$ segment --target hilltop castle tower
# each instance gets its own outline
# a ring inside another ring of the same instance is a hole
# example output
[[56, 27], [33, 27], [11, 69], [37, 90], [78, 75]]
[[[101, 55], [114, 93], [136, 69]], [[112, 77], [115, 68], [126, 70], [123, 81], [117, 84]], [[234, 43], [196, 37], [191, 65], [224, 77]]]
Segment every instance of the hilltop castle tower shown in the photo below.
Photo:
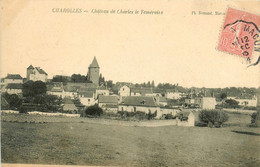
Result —
[[91, 64], [89, 65], [88, 69], [88, 73], [87, 77], [88, 76], [87, 80], [91, 81], [98, 86], [99, 86], [99, 72], [100, 68], [96, 59], [96, 58], [95, 56]]

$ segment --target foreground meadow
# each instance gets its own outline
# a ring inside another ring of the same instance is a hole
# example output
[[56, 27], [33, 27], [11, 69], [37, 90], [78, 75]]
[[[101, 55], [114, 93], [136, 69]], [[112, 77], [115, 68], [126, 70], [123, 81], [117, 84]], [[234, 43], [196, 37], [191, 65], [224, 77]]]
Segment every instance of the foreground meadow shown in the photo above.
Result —
[[1, 131], [2, 163], [49, 164], [87, 165], [134, 166], [260, 166], [260, 161], [259, 157], [260, 153], [260, 129], [246, 127], [250, 122], [250, 115], [245, 115], [232, 114], [229, 121], [224, 128], [191, 127], [178, 127], [174, 126], [152, 127], [142, 127], [127, 121], [118, 122], [111, 120], [79, 118], [47, 117], [42, 116], [16, 115], [2, 115]]

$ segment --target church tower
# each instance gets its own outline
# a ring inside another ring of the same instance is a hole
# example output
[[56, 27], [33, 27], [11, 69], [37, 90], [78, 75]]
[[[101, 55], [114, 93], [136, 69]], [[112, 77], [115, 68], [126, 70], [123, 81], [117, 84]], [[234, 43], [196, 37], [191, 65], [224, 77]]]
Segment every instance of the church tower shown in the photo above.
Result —
[[96, 58], [95, 56], [91, 64], [89, 65], [88, 70], [88, 76], [87, 80], [91, 81], [98, 86], [99, 86], [99, 70], [100, 68], [96, 59]]

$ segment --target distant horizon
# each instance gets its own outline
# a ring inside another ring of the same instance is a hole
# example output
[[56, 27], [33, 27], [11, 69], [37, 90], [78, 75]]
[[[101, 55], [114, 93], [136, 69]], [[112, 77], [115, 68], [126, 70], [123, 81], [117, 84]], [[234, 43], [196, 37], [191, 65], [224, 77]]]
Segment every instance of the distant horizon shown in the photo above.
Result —
[[[26, 76], [26, 69], [29, 65], [38, 66], [48, 73], [48, 79], [56, 75], [69, 75], [76, 74], [87, 75], [89, 65], [96, 56], [102, 75], [108, 80], [141, 83], [154, 80], [155, 84], [162, 83], [178, 84], [184, 87], [209, 87], [214, 88], [237, 87], [260, 87], [260, 65], [252, 66], [247, 69], [248, 63], [245, 58], [217, 50], [220, 35], [225, 15], [193, 15], [191, 11], [202, 11], [201, 6], [202, 2], [178, 1], [170, 1], [145, 5], [141, 2], [121, 2], [129, 7], [124, 9], [120, 4], [106, 1], [102, 3], [96, 2], [87, 3], [82, 1], [71, 1], [69, 5], [91, 11], [91, 9], [105, 9], [109, 11], [113, 9], [131, 10], [158, 10], [164, 13], [159, 15], [98, 14], [90, 13], [61, 13], [53, 12], [52, 8], [57, 8], [57, 1], [33, 1], [26, 4], [21, 3], [21, 11], [11, 10], [17, 5], [10, 5], [2, 11], [1, 65], [1, 75], [5, 76], [9, 73], [18, 73], [22, 76]], [[217, 11], [225, 14], [229, 2], [225, 1], [221, 3], [216, 2], [205, 3], [207, 11]], [[251, 62], [255, 63], [259, 55], [256, 51], [252, 56]], [[239, 2], [237, 8], [243, 4], [245, 9], [249, 8], [246, 2]], [[258, 7], [251, 7], [248, 11], [258, 13]], [[59, 8], [67, 7], [62, 5]], [[13, 11], [18, 12], [13, 15]]]
[[[253, 87], [241, 86], [233, 86], [219, 87], [215, 87], [195, 86], [187, 87], [183, 85], [182, 85], [179, 83], [163, 82], [157, 82], [153, 80], [147, 80], [145, 83], [154, 81], [156, 87], [160, 84], [166, 84], [168, 83], [174, 85], [174, 84], [178, 84], [178, 86], [180, 86], [184, 88], [188, 88], [189, 89], [194, 87], [195, 88], [204, 89], [202, 88], [212, 89], [216, 89], [220, 88], [221, 89], [234, 87], [237, 88], [253, 88], [257, 89], [260, 88], [260, 86]], [[107, 79], [106, 76], [105, 76], [101, 73], [103, 77], [105, 77], [106, 82], [107, 81], [112, 80], [114, 85], [115, 84], [117, 83], [117, 82], [137, 84], [142, 84], [145, 82], [139, 82], [123, 81], [116, 81], [112, 79]], [[78, 74], [86, 76], [86, 75], [78, 73], [72, 73], [71, 75], [67, 74], [69, 75], [56, 74], [51, 77], [49, 77], [49, 74], [47, 80], [53, 79], [54, 76], [63, 76], [70, 77], [74, 74], [78, 75]], [[24, 79], [26, 78], [26, 74], [24, 75], [19, 74], [21, 73], [7, 73], [3, 78], [1, 75], [0, 79], [4, 78], [9, 74], [18, 74]], [[37, 67], [39, 66], [34, 66]], [[46, 72], [44, 69], [43, 70]], [[46, 73], [48, 74], [48, 72]], [[83, 81], [82, 83], [84, 83]]]

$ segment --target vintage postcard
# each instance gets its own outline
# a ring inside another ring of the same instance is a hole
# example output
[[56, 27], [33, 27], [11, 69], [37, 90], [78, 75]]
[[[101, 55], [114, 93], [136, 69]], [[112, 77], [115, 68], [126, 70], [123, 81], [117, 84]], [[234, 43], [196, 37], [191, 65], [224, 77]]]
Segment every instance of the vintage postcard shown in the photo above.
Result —
[[260, 36], [260, 0], [246, 0], [183, 0], [142, 1], [132, 0], [2, 0], [1, 7], [1, 166], [5, 167], [100, 166], [155, 167], [162, 166], [199, 167], [260, 166]]

